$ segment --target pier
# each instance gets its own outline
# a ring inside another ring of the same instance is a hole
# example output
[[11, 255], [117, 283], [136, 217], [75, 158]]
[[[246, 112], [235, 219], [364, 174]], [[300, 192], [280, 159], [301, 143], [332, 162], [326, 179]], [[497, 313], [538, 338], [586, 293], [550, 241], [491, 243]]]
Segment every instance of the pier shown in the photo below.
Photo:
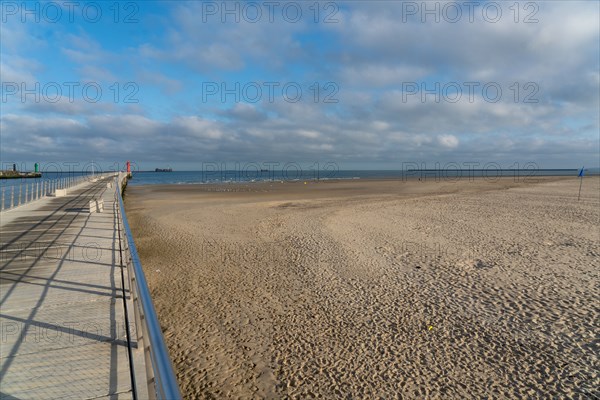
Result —
[[168, 355], [125, 215], [120, 190], [127, 181], [124, 173], [96, 177], [49, 196], [0, 213], [0, 335], [0, 399], [179, 399], [180, 395]]

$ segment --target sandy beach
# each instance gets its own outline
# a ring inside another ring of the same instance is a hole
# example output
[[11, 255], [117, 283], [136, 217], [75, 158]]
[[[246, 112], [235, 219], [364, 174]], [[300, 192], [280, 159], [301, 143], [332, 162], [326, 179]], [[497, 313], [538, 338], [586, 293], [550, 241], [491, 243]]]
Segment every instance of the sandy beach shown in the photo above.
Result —
[[125, 193], [127, 212], [184, 398], [325, 398], [387, 399], [546, 398], [593, 398], [600, 395], [599, 323], [600, 317], [600, 178], [585, 177], [581, 201], [577, 201], [578, 178], [554, 178], [441, 181], [370, 181], [286, 182], [210, 185], [130, 186]]

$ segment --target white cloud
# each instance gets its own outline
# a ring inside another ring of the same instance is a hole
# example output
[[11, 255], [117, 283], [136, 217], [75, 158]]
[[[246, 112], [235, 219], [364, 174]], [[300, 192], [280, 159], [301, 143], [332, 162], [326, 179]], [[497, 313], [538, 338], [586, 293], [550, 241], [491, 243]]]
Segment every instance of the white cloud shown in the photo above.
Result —
[[38, 63], [34, 60], [30, 60], [16, 56], [9, 57], [2, 57], [2, 61], [0, 61], [0, 80], [3, 82], [11, 82], [19, 84], [26, 83], [27, 87], [31, 87], [36, 80], [33, 74], [36, 70], [39, 71], [40, 67]]
[[86, 82], [106, 82], [113, 83], [117, 81], [117, 79], [114, 74], [107, 69], [93, 65], [85, 65], [78, 69], [81, 79]]
[[368, 86], [383, 87], [400, 84], [403, 82], [412, 82], [421, 80], [429, 73], [428, 69], [416, 66], [404, 66], [384, 64], [363, 64], [361, 65], [345, 66], [341, 72], [341, 77], [343, 82], [354, 86]]
[[176, 134], [178, 130], [185, 135], [189, 135], [195, 138], [203, 139], [220, 139], [225, 135], [214, 122], [205, 120], [195, 116], [182, 116], [175, 118], [173, 125]]
[[171, 95], [175, 94], [179, 92], [183, 89], [183, 84], [180, 80], [172, 78], [161, 73], [147, 70], [139, 72], [138, 78], [139, 82], [146, 84], [155, 85], [159, 87], [167, 94]]
[[301, 129], [297, 131], [297, 134], [302, 137], [310, 139], [315, 139], [320, 137], [321, 136], [319, 132], [313, 130], [309, 130]]
[[459, 143], [459, 142], [458, 138], [453, 135], [439, 135], [437, 138], [439, 143], [444, 147], [449, 149], [453, 149], [457, 147]]

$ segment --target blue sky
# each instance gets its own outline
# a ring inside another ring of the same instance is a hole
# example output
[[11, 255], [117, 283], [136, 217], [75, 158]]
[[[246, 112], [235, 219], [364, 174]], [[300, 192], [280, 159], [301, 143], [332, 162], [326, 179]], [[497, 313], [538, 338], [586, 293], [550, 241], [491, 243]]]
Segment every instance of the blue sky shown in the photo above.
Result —
[[495, 163], [506, 168], [533, 162], [543, 168], [599, 167], [600, 2], [589, 1], [515, 2], [479, 2], [471, 8], [464, 2], [193, 2], [2, 2], [0, 66], [2, 96], [0, 122], [2, 164], [96, 161], [105, 165], [131, 160], [144, 169], [170, 165], [179, 169], [202, 169], [202, 162], [267, 162], [336, 163], [343, 169], [366, 168], [401, 169], [403, 163], [416, 162], [434, 168], [436, 163]]

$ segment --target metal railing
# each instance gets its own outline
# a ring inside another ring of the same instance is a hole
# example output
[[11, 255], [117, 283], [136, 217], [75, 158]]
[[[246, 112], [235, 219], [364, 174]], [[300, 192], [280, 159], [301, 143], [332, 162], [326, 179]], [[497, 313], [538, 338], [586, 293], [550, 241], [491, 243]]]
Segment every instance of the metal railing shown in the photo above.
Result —
[[68, 189], [87, 181], [92, 181], [105, 178], [112, 174], [94, 175], [84, 175], [73, 177], [70, 176], [62, 178], [52, 179], [37, 179], [31, 182], [27, 181], [21, 182], [17, 185], [6, 186], [2, 186], [0, 190], [0, 211], [6, 211], [32, 202], [46, 197], [55, 195], [56, 190]]
[[[181, 396], [168, 351], [150, 294], [149, 290], [137, 251], [125, 212], [121, 191], [123, 183], [126, 178], [124, 174], [119, 174], [116, 179], [115, 200], [118, 204], [119, 219], [119, 232], [124, 245], [122, 249], [126, 256], [125, 261], [128, 273], [138, 336], [138, 350], [141, 342], [145, 358], [148, 393], [151, 399], [158, 399], [179, 400]], [[135, 386], [133, 390], [137, 393]]]

